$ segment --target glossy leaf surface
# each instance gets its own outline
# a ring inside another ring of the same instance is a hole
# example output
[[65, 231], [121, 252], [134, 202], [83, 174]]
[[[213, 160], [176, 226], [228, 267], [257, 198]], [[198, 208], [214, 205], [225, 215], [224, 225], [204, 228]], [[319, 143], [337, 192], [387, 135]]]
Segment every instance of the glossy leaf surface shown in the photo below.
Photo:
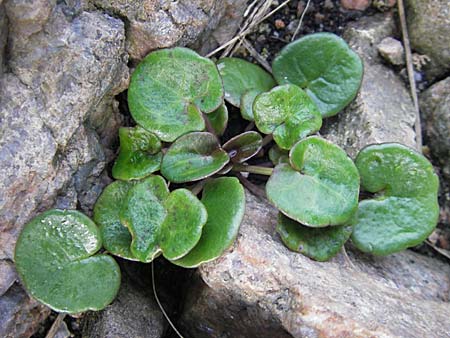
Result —
[[429, 236], [437, 224], [439, 209], [437, 197], [439, 183], [438, 178], [428, 160], [420, 154], [405, 146], [394, 143], [388, 143], [365, 147], [357, 156], [356, 163], [361, 176], [361, 188], [366, 191], [380, 194], [372, 199], [360, 201], [357, 214], [353, 218], [354, 232], [352, 236], [352, 241], [360, 250], [378, 255], [387, 255], [419, 244]]
[[120, 147], [120, 152], [112, 169], [112, 174], [115, 179], [127, 180], [143, 178], [158, 170], [159, 170], [162, 158], [161, 147], [161, 142], [155, 135], [138, 126], [131, 128], [125, 128], [123, 127], [119, 129]]
[[290, 218], [310, 227], [320, 227], [343, 224], [353, 215], [357, 208], [359, 189], [359, 177], [358, 172], [353, 162], [341, 148], [319, 137], [310, 137], [297, 143], [290, 151], [290, 164], [281, 164], [275, 167], [274, 171], [266, 185], [266, 190], [268, 198], [279, 210]]
[[237, 235], [245, 210], [245, 196], [243, 187], [235, 177], [221, 177], [207, 182], [203, 191], [202, 202], [205, 206], [208, 214], [208, 219], [203, 229], [202, 235], [199, 242], [187, 255], [180, 259], [173, 261], [174, 264], [189, 268], [196, 267], [203, 263], [213, 260], [218, 257], [228, 248], [232, 245]]
[[179, 183], [193, 181], [208, 177], [219, 171], [229, 162], [229, 158], [226, 152], [221, 149], [217, 139], [213, 134], [205, 132], [193, 132], [185, 135], [176, 140], [170, 147], [163, 158], [161, 168], [161, 173], [171, 182]]
[[322, 228], [313, 228], [304, 226], [280, 213], [279, 214], [277, 226], [277, 230], [283, 242], [290, 250], [299, 252], [317, 261], [326, 261], [336, 255], [347, 240], [349, 239], [352, 232], [352, 227], [348, 225], [331, 226]]
[[114, 255], [131, 260], [137, 260], [130, 250], [132, 238], [128, 228], [121, 224], [119, 212], [124, 203], [126, 197], [129, 190], [134, 184], [133, 182], [115, 181], [105, 188], [95, 204], [94, 211], [94, 220], [99, 226], [104, 248], [109, 252]]
[[218, 109], [211, 113], [207, 115], [206, 116], [215, 132], [218, 136], [221, 136], [224, 132], [227, 126], [228, 120], [228, 110], [225, 104], [222, 104]]
[[308, 35], [293, 42], [284, 47], [273, 63], [273, 74], [279, 84], [292, 83], [304, 89], [317, 105], [323, 117], [327, 117], [335, 115], [351, 102], [359, 89], [362, 80], [363, 70], [362, 62], [358, 55], [352, 50], [342, 38], [330, 33], [317, 33]]
[[254, 121], [253, 106], [254, 101], [257, 95], [258, 96], [261, 92], [262, 94], [261, 90], [255, 89], [251, 89], [247, 91], [241, 96], [240, 107], [241, 114], [243, 118], [249, 121]]
[[239, 107], [240, 105], [241, 96], [247, 91], [251, 89], [256, 89], [262, 92], [269, 90], [275, 85], [275, 82], [271, 75], [260, 67], [245, 60], [237, 58], [222, 58], [216, 63], [222, 78], [225, 94], [225, 100], [234, 106]]
[[321, 115], [315, 104], [304, 91], [294, 85], [289, 84], [273, 88], [270, 92], [261, 94], [257, 96], [253, 105], [253, 111], [256, 125], [260, 131], [266, 134], [273, 134], [273, 138], [280, 148], [285, 149], [290, 149], [299, 140], [319, 130], [322, 124], [322, 120]]
[[257, 154], [261, 150], [262, 146], [262, 138], [260, 134], [254, 131], [249, 131], [238, 135], [234, 137], [228, 141], [223, 145], [223, 149], [228, 152], [231, 158], [231, 161], [237, 163], [241, 163], [247, 160]]
[[129, 189], [123, 205], [120, 211], [120, 220], [129, 230], [132, 236], [132, 240], [130, 248], [133, 255], [142, 262], [150, 262], [160, 253], [159, 240], [161, 226], [167, 214], [166, 210], [164, 207], [164, 202], [169, 195], [167, 186], [163, 178], [159, 176], [150, 176], [150, 177], [136, 184]]
[[161, 140], [169, 142], [190, 131], [202, 131], [205, 127], [201, 112], [210, 113], [217, 109], [223, 102], [223, 91], [222, 82], [216, 66], [211, 60], [200, 56], [193, 51], [185, 48], [177, 47], [176, 48], [159, 50], [151, 53], [141, 61], [132, 75], [128, 95], [128, 102], [131, 114], [135, 121], [144, 128], [158, 136]]
[[54, 209], [39, 215], [26, 224], [17, 242], [15, 252], [15, 265], [24, 286], [31, 295], [56, 311], [62, 312], [77, 313], [89, 310], [100, 310], [107, 306], [114, 298], [120, 286], [120, 270], [113, 258], [107, 255], [95, 254], [101, 248], [101, 238], [97, 226], [85, 215], [77, 211], [66, 211]]

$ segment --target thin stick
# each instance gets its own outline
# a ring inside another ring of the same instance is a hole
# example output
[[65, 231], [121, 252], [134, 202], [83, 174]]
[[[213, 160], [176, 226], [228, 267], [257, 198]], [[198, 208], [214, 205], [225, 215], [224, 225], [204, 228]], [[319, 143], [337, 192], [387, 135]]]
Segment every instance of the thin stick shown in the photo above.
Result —
[[54, 337], [58, 331], [66, 315], [66, 313], [59, 313], [52, 325], [47, 334], [45, 338], [54, 338]]
[[271, 16], [286, 5], [287, 3], [291, 1], [292, 0], [286, 0], [281, 4], [262, 18], [262, 19], [258, 20], [252, 24], [246, 29], [234, 37], [224, 44], [220, 46], [208, 54], [207, 53], [206, 57], [210, 57], [214, 55], [220, 51], [226, 48], [248, 34], [251, 30], [251, 29]]
[[350, 259], [346, 251], [345, 246], [342, 246], [341, 251], [344, 257], [344, 258], [348, 264], [351, 268], [356, 269], [356, 267]]
[[310, 0], [308, 0], [304, 10], [303, 11], [299, 21], [299, 23], [291, 39], [291, 41], [295, 41], [294, 40], [300, 29], [302, 24], [303, 19], [308, 9], [310, 2]]
[[251, 182], [240, 173], [239, 172], [235, 174], [237, 175], [236, 176], [242, 184], [245, 187], [252, 193], [257, 196], [265, 199], [266, 197], [265, 191], [257, 186]]
[[262, 175], [269, 176], [273, 173], [273, 168], [264, 167], [251, 165], [235, 164], [234, 164], [232, 168], [232, 171], [239, 172], [245, 172]]
[[426, 240], [425, 243], [435, 250], [435, 251], [449, 259], [450, 259], [450, 251], [440, 248], [435, 245], [428, 240]]
[[415, 111], [416, 118], [415, 121], [415, 128], [417, 148], [420, 153], [422, 153], [422, 133], [420, 117], [420, 113], [417, 94], [416, 85], [415, 81], [412, 61], [412, 57], [408, 33], [403, 0], [399, 0], [397, 1], [400, 20], [400, 25], [402, 30], [403, 42], [405, 50], [407, 70], [410, 87], [411, 95], [413, 100]]
[[262, 67], [266, 69], [269, 73], [272, 73], [272, 70], [270, 65], [269, 64], [256, 50], [249, 42], [247, 39], [243, 38], [242, 41], [243, 46], [246, 48], [251, 55], [252, 56], [260, 63]]

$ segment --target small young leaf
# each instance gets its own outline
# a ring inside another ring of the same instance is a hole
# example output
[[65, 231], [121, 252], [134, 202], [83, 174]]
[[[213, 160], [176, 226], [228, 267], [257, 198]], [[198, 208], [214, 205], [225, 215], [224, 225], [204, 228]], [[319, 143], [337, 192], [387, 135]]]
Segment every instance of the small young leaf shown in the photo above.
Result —
[[26, 224], [16, 244], [15, 255], [16, 268], [25, 288], [32, 296], [53, 309], [60, 312], [77, 313], [89, 310], [99, 310], [104, 308], [113, 300], [117, 293], [120, 285], [120, 269], [112, 257], [100, 254], [94, 255], [101, 248], [101, 238], [97, 227], [88, 217], [77, 211], [66, 211], [54, 209], [41, 214]]
[[210, 113], [216, 110], [222, 104], [224, 95], [222, 82], [216, 66], [211, 60], [200, 56], [193, 51], [186, 48], [176, 47], [177, 48], [159, 50], [151, 53], [138, 65], [131, 78], [130, 86], [128, 90], [128, 102], [131, 114], [137, 123], [149, 131], [154, 133], [163, 141], [171, 142], [187, 132], [204, 130], [205, 124], [201, 113]]
[[322, 228], [313, 228], [305, 226], [287, 217], [281, 213], [279, 214], [277, 226], [277, 230], [283, 242], [289, 249], [303, 254], [317, 261], [326, 261], [335, 256], [344, 244], [349, 238], [352, 232], [352, 227], [348, 225], [331, 226]]
[[132, 236], [131, 249], [132, 254], [138, 259], [143, 262], [150, 262], [160, 253], [159, 240], [161, 226], [167, 214], [166, 210], [164, 207], [164, 202], [169, 195], [168, 189], [164, 179], [160, 176], [151, 176], [146, 179], [137, 183], [129, 189], [123, 205], [120, 211], [120, 220], [129, 230]]
[[211, 113], [205, 116], [208, 118], [208, 119], [215, 132], [218, 136], [221, 136], [224, 132], [227, 126], [228, 120], [228, 110], [225, 104], [222, 104], [218, 109]]
[[244, 162], [255, 155], [261, 150], [262, 146], [262, 138], [260, 134], [254, 131], [248, 131], [234, 137], [225, 143], [222, 148], [227, 151], [231, 158], [231, 161], [235, 163], [240, 163]]
[[190, 268], [196, 267], [203, 263], [213, 260], [220, 256], [224, 251], [232, 245], [237, 235], [245, 210], [245, 196], [243, 187], [235, 177], [222, 177], [207, 182], [203, 191], [202, 202], [206, 208], [208, 215], [208, 219], [203, 229], [202, 235], [197, 245], [185, 256], [178, 260], [171, 261], [177, 265]]
[[240, 108], [241, 114], [243, 118], [249, 121], [254, 121], [253, 106], [254, 101], [257, 96], [262, 93], [262, 91], [258, 89], [251, 89], [245, 92], [244, 92], [242, 96], [241, 95]]
[[270, 160], [275, 166], [282, 163], [289, 163], [289, 152], [286, 150], [279, 148], [276, 144], [270, 148], [268, 154]]
[[213, 134], [206, 132], [194, 132], [185, 135], [176, 140], [170, 147], [162, 159], [161, 172], [169, 181], [176, 183], [180, 183], [198, 180], [208, 177], [221, 170], [229, 161], [229, 157], [225, 151], [221, 149], [217, 139]]
[[400, 251], [418, 244], [425, 240], [434, 229], [437, 223], [439, 212], [437, 197], [439, 183], [438, 178], [428, 160], [419, 153], [400, 144], [392, 143], [381, 144], [369, 146], [360, 151], [355, 162], [361, 176], [361, 188], [369, 192], [382, 194], [372, 199], [361, 201], [357, 212], [351, 222], [355, 228], [351, 239], [356, 247], [365, 252], [369, 252], [378, 255], [385, 255]]
[[261, 94], [256, 97], [253, 106], [253, 112], [257, 128], [262, 132], [266, 134], [273, 134], [274, 139], [280, 148], [285, 149], [290, 149], [299, 140], [319, 130], [322, 124], [322, 120], [321, 115], [315, 104], [308, 96], [305, 92], [295, 85], [288, 84], [273, 88], [270, 92]]
[[183, 189], [177, 189], [170, 194], [164, 205], [167, 211], [167, 215], [161, 227], [160, 237], [159, 241], [161, 249], [165, 258], [172, 260], [180, 258], [187, 254], [198, 242], [201, 236], [203, 227], [207, 220], [208, 216], [207, 212], [203, 204], [189, 190]]
[[317, 33], [308, 35], [285, 46], [273, 62], [273, 74], [279, 84], [292, 83], [304, 89], [317, 105], [323, 117], [327, 117], [335, 115], [351, 102], [359, 89], [362, 80], [363, 70], [363, 63], [357, 54], [351, 50], [345, 41], [336, 35], [329, 33]]
[[130, 250], [132, 238], [128, 229], [121, 223], [119, 213], [120, 210], [123, 205], [129, 189], [133, 186], [135, 181], [128, 182], [122, 181], [115, 181], [105, 188], [95, 204], [94, 211], [94, 220], [99, 226], [104, 248], [109, 252], [114, 255], [131, 260], [137, 260]]
[[123, 127], [119, 129], [120, 147], [120, 152], [112, 169], [112, 174], [115, 179], [127, 180], [143, 178], [158, 170], [159, 170], [162, 158], [161, 147], [161, 142], [155, 135], [145, 130], [139, 126], [132, 128], [125, 128]]
[[258, 66], [242, 59], [236, 58], [222, 58], [217, 62], [217, 66], [221, 75], [225, 92], [225, 100], [234, 106], [239, 107], [240, 105], [241, 96], [247, 91], [251, 89], [256, 89], [262, 92], [269, 90], [275, 86], [275, 82], [271, 75]]
[[297, 143], [290, 151], [290, 160], [291, 166], [287, 164], [280, 164], [275, 167], [274, 171], [266, 185], [266, 190], [269, 200], [282, 212], [287, 216], [305, 225], [312, 227], [320, 227], [343, 224], [353, 215], [357, 208], [359, 189], [359, 177], [358, 172], [353, 162], [341, 148], [319, 137], [309, 137]]

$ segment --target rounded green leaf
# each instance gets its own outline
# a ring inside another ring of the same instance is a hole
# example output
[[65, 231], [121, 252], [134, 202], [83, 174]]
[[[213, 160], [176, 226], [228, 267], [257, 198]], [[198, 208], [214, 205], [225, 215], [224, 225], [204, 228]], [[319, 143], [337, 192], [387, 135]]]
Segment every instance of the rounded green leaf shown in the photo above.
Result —
[[153, 52], [143, 59], [132, 75], [128, 95], [128, 102], [131, 114], [137, 123], [149, 131], [157, 135], [161, 140], [169, 142], [190, 131], [202, 131], [205, 127], [201, 112], [210, 113], [217, 109], [223, 102], [223, 91], [222, 82], [216, 66], [212, 61], [199, 55], [193, 51], [186, 48], [177, 47], [172, 49], [165, 49]]
[[229, 161], [229, 157], [227, 153], [221, 149], [217, 139], [213, 134], [206, 132], [194, 132], [185, 135], [176, 140], [169, 148], [163, 158], [161, 168], [161, 173], [170, 181], [176, 183], [180, 183], [199, 180], [208, 177], [221, 170]]
[[202, 235], [198, 243], [187, 255], [180, 259], [172, 261], [176, 265], [190, 268], [199, 266], [201, 264], [215, 259], [221, 255], [224, 251], [232, 245], [237, 235], [245, 210], [245, 195], [243, 187], [235, 177], [221, 177], [207, 182], [203, 191], [202, 202], [206, 208], [208, 215], [208, 219], [203, 229]]
[[251, 89], [245, 92], [244, 92], [242, 96], [241, 95], [240, 108], [241, 114], [243, 118], [249, 121], [254, 121], [253, 106], [254, 101], [257, 96], [262, 93], [262, 91], [258, 89]]
[[323, 117], [327, 117], [335, 115], [351, 102], [358, 92], [362, 80], [363, 66], [361, 59], [347, 44], [342, 38], [330, 33], [317, 33], [308, 35], [285, 46], [273, 62], [273, 75], [279, 84], [292, 83], [304, 89], [317, 105]]
[[275, 166], [281, 163], [289, 163], [289, 152], [286, 150], [279, 148], [279, 146], [275, 144], [275, 145], [270, 148], [268, 154], [270, 160]]
[[155, 135], [147, 131], [139, 126], [132, 128], [127, 128], [123, 127], [119, 129], [120, 147], [120, 152], [112, 169], [112, 174], [115, 179], [127, 180], [143, 178], [158, 170], [159, 170], [162, 158], [161, 147], [161, 142]]
[[220, 136], [223, 134], [227, 126], [228, 122], [228, 110], [225, 104], [222, 104], [218, 109], [211, 113], [205, 116], [209, 121], [216, 134]]
[[255, 155], [261, 150], [262, 146], [262, 138], [260, 134], [254, 131], [249, 131], [238, 135], [234, 137], [225, 143], [222, 148], [227, 151], [230, 157], [232, 162], [239, 163], [244, 162]]
[[130, 231], [132, 238], [130, 249], [135, 258], [143, 262], [150, 262], [160, 253], [159, 240], [161, 226], [167, 214], [164, 203], [169, 194], [167, 186], [164, 180], [161, 176], [150, 176], [149, 178], [137, 183], [129, 189], [124, 202], [120, 211], [120, 220]]
[[403, 145], [394, 143], [372, 145], [365, 148], [358, 154], [355, 162], [361, 176], [361, 186], [363, 190], [378, 194], [372, 199], [364, 200], [359, 203], [358, 211], [352, 219], [354, 230], [352, 241], [360, 250], [378, 255], [385, 255], [403, 250], [409, 247], [417, 245], [427, 238], [434, 229], [437, 223], [439, 212], [437, 197], [439, 182], [431, 164], [425, 157], [413, 150]]
[[114, 255], [131, 260], [137, 260], [132, 253], [130, 249], [132, 238], [128, 228], [121, 224], [119, 212], [124, 203], [126, 197], [129, 190], [134, 184], [133, 182], [115, 181], [105, 188], [95, 204], [94, 211], [94, 220], [99, 226], [104, 248], [109, 252]]
[[274, 140], [281, 149], [290, 149], [299, 140], [319, 130], [322, 124], [322, 120], [321, 115], [315, 104], [308, 96], [308, 95], [296, 85], [288, 84], [274, 88], [269, 92], [260, 94], [256, 98], [253, 105], [253, 112], [257, 128], [262, 132], [266, 134], [273, 134]]
[[104, 308], [113, 300], [117, 293], [120, 285], [120, 270], [113, 258], [107, 255], [93, 255], [101, 248], [101, 238], [97, 227], [88, 217], [77, 211], [66, 211], [54, 209], [41, 214], [26, 224], [16, 244], [15, 255], [16, 268], [25, 288], [32, 296], [53, 309], [60, 312], [77, 313], [89, 310], [99, 310]]
[[312, 227], [320, 227], [344, 224], [353, 215], [357, 208], [359, 189], [359, 177], [358, 172], [353, 162], [341, 148], [319, 137], [310, 137], [297, 143], [290, 151], [290, 164], [280, 164], [276, 166], [266, 186], [267, 197], [285, 215], [305, 225]]
[[275, 82], [271, 75], [260, 67], [245, 60], [237, 58], [222, 58], [216, 63], [222, 78], [225, 94], [225, 100], [234, 106], [239, 107], [240, 105], [241, 96], [247, 91], [251, 89], [256, 89], [262, 92], [269, 90], [275, 86]]
[[172, 260], [180, 258], [187, 254], [198, 242], [201, 236], [203, 227], [207, 221], [208, 215], [205, 207], [189, 190], [183, 189], [177, 189], [170, 194], [164, 205], [167, 211], [167, 215], [161, 227], [160, 237], [159, 241], [161, 249], [165, 258]]
[[290, 250], [298, 252], [317, 261], [326, 261], [335, 256], [347, 240], [349, 239], [352, 232], [352, 227], [348, 225], [331, 226], [322, 228], [313, 228], [305, 226], [279, 213], [277, 226], [277, 230], [283, 242]]

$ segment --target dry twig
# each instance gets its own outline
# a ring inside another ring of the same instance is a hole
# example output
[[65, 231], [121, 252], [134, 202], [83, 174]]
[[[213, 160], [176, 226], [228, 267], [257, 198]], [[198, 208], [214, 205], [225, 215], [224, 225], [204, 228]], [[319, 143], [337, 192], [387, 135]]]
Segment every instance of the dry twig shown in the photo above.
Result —
[[296, 36], [298, 33], [301, 27], [303, 19], [308, 9], [310, 2], [310, 0], [308, 0], [306, 5], [304, 9], [300, 18], [299, 23], [291, 39], [291, 41], [294, 41]]

